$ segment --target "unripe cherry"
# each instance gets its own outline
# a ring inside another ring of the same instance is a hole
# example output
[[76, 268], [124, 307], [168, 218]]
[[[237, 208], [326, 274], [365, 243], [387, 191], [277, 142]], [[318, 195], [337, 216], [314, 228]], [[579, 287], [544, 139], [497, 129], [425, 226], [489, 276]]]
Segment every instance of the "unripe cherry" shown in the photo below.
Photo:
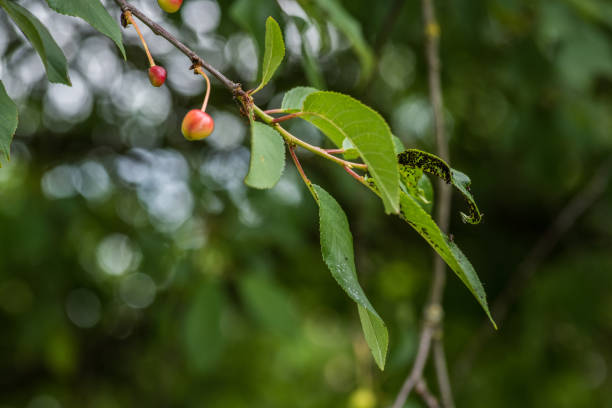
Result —
[[212, 133], [214, 129], [214, 119], [207, 113], [198, 109], [193, 109], [186, 114], [183, 120], [181, 128], [183, 134], [186, 139], [191, 141], [204, 139]]
[[183, 0], [158, 0], [159, 7], [163, 10], [169, 13], [173, 13], [177, 12], [180, 8], [182, 4]]
[[151, 84], [156, 87], [159, 87], [164, 84], [165, 80], [166, 80], [167, 74], [166, 70], [162, 67], [158, 65], [150, 66], [148, 73]]
[[122, 14], [122, 25], [124, 22], [124, 26], [131, 23], [134, 27], [143, 45], [143, 47], [148, 59], [150, 67], [148, 73], [150, 82], [153, 86], [158, 87], [164, 84], [167, 76], [166, 70], [162, 67], [156, 65], [146, 43], [146, 42], [135, 20], [134, 20], [130, 11], [124, 11]]

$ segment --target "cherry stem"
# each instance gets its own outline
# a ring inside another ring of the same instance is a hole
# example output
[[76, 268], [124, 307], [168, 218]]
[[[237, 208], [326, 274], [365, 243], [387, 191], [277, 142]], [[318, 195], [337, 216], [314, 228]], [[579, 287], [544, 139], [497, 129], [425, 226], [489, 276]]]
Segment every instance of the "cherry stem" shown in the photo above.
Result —
[[288, 147], [292, 158], [300, 175], [305, 183], [308, 185], [311, 183], [305, 173], [297, 156], [295, 152], [295, 148], [296, 146], [292, 144], [289, 144]]
[[285, 109], [277, 108], [279, 109], [276, 109], [264, 110], [264, 113], [269, 114], [278, 114], [289, 113], [289, 111]]
[[277, 123], [292, 119], [300, 116], [303, 115], [303, 112], [298, 112], [290, 114], [287, 115], [272, 119], [271, 123]]
[[306, 175], [295, 152], [296, 145], [292, 143], [288, 142], [287, 143], [288, 148], [293, 161], [303, 181], [306, 185], [316, 201], [318, 201], [318, 198], [311, 182]]
[[344, 169], [354, 178], [358, 181], [363, 184], [365, 183], [365, 181], [364, 177], [360, 175], [353, 170], [347, 166], [344, 166]]
[[133, 18], [130, 11], [125, 11], [124, 14], [127, 21], [133, 25], [143, 45], [144, 49], [149, 61], [151, 67], [155, 66], [156, 65], [151, 54], [149, 50], [146, 42], [136, 22]]
[[207, 105], [209, 99], [211, 86], [210, 87], [210, 82], [209, 78], [201, 67], [199, 67], [199, 66], [195, 68], [195, 72], [198, 73], [204, 77], [206, 81], [207, 87], [205, 96], [201, 110], [201, 111], [205, 112]]
[[277, 123], [272, 123], [273, 117], [267, 114], [257, 106], [253, 104], [253, 110], [258, 117], [260, 118], [266, 123], [273, 126], [283, 137], [288, 142], [299, 146], [342, 166], [346, 166], [350, 168], [358, 168], [366, 171], [368, 167], [366, 163], [357, 163], [344, 160], [329, 153], [320, 147], [312, 145], [298, 138], [289, 132]]
[[343, 154], [347, 151], [345, 149], [339, 148], [337, 149], [325, 149], [326, 152], [330, 154]]

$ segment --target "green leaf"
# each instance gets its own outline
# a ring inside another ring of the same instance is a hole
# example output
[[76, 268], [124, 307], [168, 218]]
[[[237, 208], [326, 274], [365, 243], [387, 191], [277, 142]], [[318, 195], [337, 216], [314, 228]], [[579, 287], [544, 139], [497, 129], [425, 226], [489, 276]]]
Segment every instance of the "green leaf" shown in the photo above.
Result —
[[219, 285], [211, 283], [204, 283], [199, 288], [188, 309], [183, 322], [183, 339], [187, 360], [194, 370], [203, 373], [210, 371], [221, 356], [224, 344], [221, 332], [221, 316], [225, 303], [225, 298]]
[[0, 0], [0, 6], [4, 8], [7, 13], [28, 39], [39, 54], [45, 68], [49, 81], [69, 85], [71, 84], [68, 74], [67, 61], [61, 49], [56, 43], [47, 29], [38, 19], [27, 10], [13, 1], [5, 0]]
[[281, 13], [280, 8], [275, 0], [234, 0], [229, 9], [229, 14], [233, 21], [237, 23], [242, 29], [246, 31], [256, 40], [258, 51], [258, 56], [263, 58], [263, 53], [265, 41], [265, 32], [261, 28], [261, 22], [265, 21], [267, 17], [271, 16], [281, 18]]
[[433, 207], [433, 187], [428, 177], [421, 169], [402, 166], [400, 169], [400, 176], [403, 189], [409, 194], [416, 198], [420, 205], [427, 213], [431, 214]]
[[281, 109], [293, 112], [302, 111], [303, 103], [306, 97], [311, 94], [320, 90], [310, 87], [295, 87], [285, 93], [281, 105]]
[[388, 348], [388, 332], [384, 323], [380, 317], [362, 306], [358, 304], [358, 311], [365, 339], [378, 366], [382, 370], [384, 370]]
[[[476, 298], [494, 326], [497, 327], [490, 313], [488, 306], [484, 289], [473, 267], [469, 261], [457, 246], [439, 228], [435, 222], [412, 195], [402, 190], [400, 193], [400, 211], [399, 216], [404, 220], [425, 239], [462, 281]], [[381, 195], [374, 182], [370, 179], [366, 178], [369, 188], [378, 195]]]
[[482, 214], [479, 210], [472, 195], [470, 190], [471, 180], [467, 175], [457, 170], [451, 168], [451, 182], [463, 195], [469, 207], [469, 216], [462, 212], [460, 214], [464, 223], [477, 224], [482, 220]]
[[359, 158], [359, 153], [349, 138], [345, 138], [342, 143], [341, 148], [345, 151], [343, 155], [345, 159], [349, 160], [353, 160], [354, 159]]
[[419, 198], [421, 205], [425, 211], [431, 214], [433, 209], [434, 193], [433, 186], [429, 178], [426, 174], [421, 174], [421, 176], [418, 180], [417, 185], [417, 198]]
[[442, 232], [431, 217], [419, 204], [412, 196], [402, 191], [400, 195], [400, 199], [401, 209], [400, 216], [423, 237], [442, 258], [468, 288], [478, 301], [493, 324], [496, 327], [489, 310], [484, 289], [473, 267], [469, 261], [456, 245]]
[[[431, 214], [433, 207], [433, 197], [434, 193], [432, 184], [428, 176], [424, 174], [422, 170], [417, 168], [412, 168], [400, 165], [400, 177], [402, 189], [409, 194], [416, 198], [420, 205], [427, 213]], [[400, 154], [406, 150], [402, 141], [398, 137], [393, 136], [396, 154]]]
[[308, 95], [303, 102], [303, 110], [305, 114], [300, 117], [315, 125], [338, 146], [342, 146], [344, 139], [348, 138], [360, 154], [381, 193], [386, 213], [397, 213], [399, 209], [399, 170], [394, 148], [394, 143], [389, 127], [381, 116], [376, 112], [353, 98], [339, 93], [319, 91]]
[[10, 146], [15, 132], [17, 128], [18, 120], [18, 111], [16, 105], [8, 95], [2, 82], [0, 80], [0, 154], [5, 156], [8, 161], [10, 158]]
[[239, 286], [241, 298], [251, 314], [262, 326], [273, 332], [283, 335], [289, 336], [298, 332], [298, 315], [291, 298], [281, 286], [271, 279], [255, 273], [242, 276], [239, 282]]
[[285, 48], [281, 30], [277, 22], [271, 17], [267, 17], [266, 24], [265, 49], [262, 64], [261, 84], [252, 92], [254, 93], [258, 91], [268, 83], [283, 60], [285, 53]]
[[374, 57], [371, 49], [365, 40], [362, 32], [360, 23], [355, 19], [335, 0], [316, 0], [317, 5], [326, 13], [329, 21], [337, 27], [346, 37], [351, 44], [360, 61], [361, 69], [362, 69], [360, 82], [362, 83], [369, 78], [373, 71], [374, 65]]
[[462, 194], [468, 205], [469, 211], [469, 215], [462, 213], [460, 214], [464, 223], [477, 224], [482, 220], [482, 216], [469, 189], [471, 182], [468, 176], [461, 172], [451, 168], [447, 163], [440, 158], [432, 154], [414, 149], [409, 149], [397, 155], [400, 166], [400, 173], [404, 174], [410, 169], [418, 168], [427, 173], [438, 177], [456, 187]]
[[113, 40], [123, 56], [126, 60], [125, 50], [122, 41], [122, 37], [121, 30], [117, 22], [113, 19], [99, 0], [46, 0], [49, 6], [58, 13], [75, 17], [80, 17], [101, 33]]
[[401, 139], [400, 140], [397, 136], [393, 135], [392, 137], [394, 144], [395, 149], [395, 153], [398, 154], [404, 151], [405, 149], [404, 145]]
[[251, 154], [249, 170], [244, 182], [251, 187], [261, 189], [266, 189], [274, 187], [280, 178], [282, 174], [285, 164], [285, 150], [282, 136], [273, 128], [262, 123], [253, 121], [251, 124]]
[[313, 185], [319, 207], [320, 237], [322, 256], [332, 275], [348, 296], [358, 304], [364, 334], [378, 367], [384, 369], [388, 344], [388, 334], [384, 323], [367, 298], [358, 281], [354, 260], [353, 242], [347, 218], [343, 210], [333, 197], [318, 185]]

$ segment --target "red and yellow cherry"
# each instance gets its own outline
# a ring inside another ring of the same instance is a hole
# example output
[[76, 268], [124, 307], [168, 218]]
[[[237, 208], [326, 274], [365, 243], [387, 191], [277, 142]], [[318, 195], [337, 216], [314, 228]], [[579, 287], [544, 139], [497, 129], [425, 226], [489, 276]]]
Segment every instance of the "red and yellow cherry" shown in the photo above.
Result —
[[122, 15], [122, 24], [124, 21], [125, 25], [132, 24], [134, 27], [142, 43], [149, 62], [150, 67], [148, 73], [150, 82], [153, 86], [158, 87], [164, 84], [167, 76], [167, 72], [163, 67], [156, 65], [154, 60], [149, 50], [145, 40], [136, 22], [129, 11], [125, 11]]
[[183, 120], [181, 128], [183, 134], [186, 139], [191, 141], [204, 139], [212, 133], [214, 129], [214, 121], [208, 113], [198, 109], [193, 109], [186, 114]]
[[214, 131], [214, 121], [210, 115], [205, 113], [211, 90], [209, 78], [200, 66], [194, 66], [194, 73], [202, 75], [206, 81], [206, 92], [202, 106], [200, 110], [194, 109], [189, 111], [185, 116], [182, 123], [181, 129], [184, 136], [187, 140], [200, 140], [209, 136]]
[[151, 84], [156, 87], [159, 87], [164, 84], [165, 80], [166, 80], [167, 74], [166, 70], [162, 67], [158, 65], [150, 66], [148, 73]]
[[159, 7], [163, 10], [169, 13], [173, 13], [177, 12], [180, 8], [182, 4], [183, 0], [158, 0]]

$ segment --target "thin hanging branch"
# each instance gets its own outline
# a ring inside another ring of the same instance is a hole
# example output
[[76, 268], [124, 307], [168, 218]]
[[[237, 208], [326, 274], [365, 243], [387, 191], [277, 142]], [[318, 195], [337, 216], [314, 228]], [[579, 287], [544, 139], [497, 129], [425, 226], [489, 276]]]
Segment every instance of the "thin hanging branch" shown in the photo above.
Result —
[[434, 339], [433, 352], [435, 370], [437, 375], [439, 391], [441, 396], [443, 406], [446, 408], [454, 408], [454, 402], [447, 364], [443, 341], [440, 329], [440, 336]]
[[416, 393], [420, 395], [423, 401], [424, 401], [428, 408], [439, 408], [439, 403], [435, 396], [430, 392], [426, 383], [422, 378], [416, 385], [415, 388]]
[[[419, 344], [415, 360], [411, 370], [395, 400], [393, 408], [402, 408], [405, 402], [413, 388], [417, 386], [421, 380], [431, 349], [431, 342], [435, 343], [433, 349], [437, 378], [444, 408], [453, 408], [454, 405], [442, 341], [442, 321], [443, 315], [442, 300], [446, 279], [446, 270], [444, 261], [436, 253], [434, 261], [434, 274], [427, 305], [424, 311], [424, 322], [421, 330]], [[433, 0], [422, 0], [422, 5], [425, 39], [425, 48], [428, 67], [428, 76], [430, 99], [433, 111], [435, 135], [438, 156], [449, 163], [449, 148], [445, 130], [444, 109], [440, 77], [439, 42], [440, 28], [436, 19]], [[441, 180], [438, 183], [438, 197], [435, 219], [441, 230], [446, 233], [449, 226], [451, 202], [451, 187]]]
[[411, 391], [421, 379], [426, 362], [429, 355], [430, 348], [433, 335], [433, 325], [428, 322], [426, 317], [423, 329], [421, 331], [416, 357], [410, 373], [404, 382], [400, 391], [397, 396], [392, 408], [402, 408], [404, 405]]

